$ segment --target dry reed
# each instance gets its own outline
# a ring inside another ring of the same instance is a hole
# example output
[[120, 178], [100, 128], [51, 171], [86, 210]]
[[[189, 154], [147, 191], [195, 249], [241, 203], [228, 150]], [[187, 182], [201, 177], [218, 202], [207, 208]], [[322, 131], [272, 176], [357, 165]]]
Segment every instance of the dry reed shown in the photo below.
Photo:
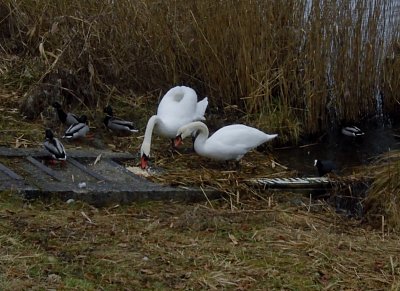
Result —
[[[385, 12], [394, 10], [392, 0], [363, 1], [359, 0], [325, 1], [286, 1], [282, 0], [264, 1], [155, 1], [149, 0], [93, 1], [20, 1], [6, 0], [1, 8], [8, 11], [0, 21], [3, 50], [29, 60], [30, 83], [39, 82], [48, 73], [60, 68], [70, 70], [93, 91], [91, 104], [97, 104], [115, 88], [141, 93], [158, 89], [165, 90], [177, 84], [184, 84], [194, 87], [201, 96], [210, 96], [210, 109], [223, 116], [224, 108], [234, 105], [241, 107], [246, 121], [267, 130], [280, 133], [281, 141], [296, 140], [300, 135], [323, 131], [333, 122], [356, 121], [375, 114], [377, 109], [377, 92], [381, 89], [386, 112], [390, 112], [398, 101], [398, 52], [393, 48], [398, 41], [398, 29], [385, 30], [382, 22], [395, 24], [396, 15]], [[15, 77], [27, 71], [24, 66], [16, 66], [13, 72]], [[389, 60], [386, 47], [392, 48]]]
[[376, 162], [367, 169], [367, 175], [371, 177], [373, 181], [368, 191], [368, 195], [365, 203], [367, 218], [373, 223], [380, 225], [383, 217], [385, 222], [385, 228], [400, 230], [400, 178], [400, 151], [396, 150], [391, 152], [386, 153], [379, 157]]

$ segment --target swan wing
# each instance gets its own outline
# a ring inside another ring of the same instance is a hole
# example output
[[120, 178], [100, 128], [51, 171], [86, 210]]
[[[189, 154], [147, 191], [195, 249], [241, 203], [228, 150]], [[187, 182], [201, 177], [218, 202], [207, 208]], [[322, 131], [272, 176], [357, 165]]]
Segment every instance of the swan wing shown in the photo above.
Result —
[[209, 138], [205, 141], [203, 146], [199, 144], [197, 147], [195, 142], [195, 148], [201, 156], [202, 155], [218, 160], [240, 160], [247, 152], [263, 143], [276, 137], [278, 135], [269, 135], [257, 129], [243, 125], [238, 124], [224, 127], [217, 131]]
[[239, 124], [226, 126], [222, 128], [213, 134], [207, 141], [207, 143], [224, 144], [232, 146], [234, 145], [240, 147], [244, 149], [249, 150], [258, 146], [267, 141], [273, 139], [278, 135], [269, 135], [255, 128]]
[[191, 121], [203, 120], [207, 119], [204, 117], [206, 109], [208, 105], [208, 99], [206, 96], [205, 98], [198, 102], [197, 101], [196, 109], [196, 113], [193, 120]]
[[188, 87], [182, 86], [178, 86], [169, 90], [162, 99], [158, 106], [157, 115], [161, 118], [167, 118], [184, 119], [191, 120], [196, 114], [197, 100], [197, 96], [196, 92], [192, 89]]

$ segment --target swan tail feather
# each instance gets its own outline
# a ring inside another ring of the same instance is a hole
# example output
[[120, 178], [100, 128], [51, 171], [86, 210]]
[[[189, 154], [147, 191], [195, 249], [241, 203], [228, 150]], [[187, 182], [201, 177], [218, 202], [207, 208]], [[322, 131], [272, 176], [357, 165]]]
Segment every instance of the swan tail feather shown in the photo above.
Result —
[[206, 97], [197, 103], [196, 112], [196, 119], [194, 120], [205, 120], [206, 118], [204, 117], [206, 109], [208, 105], [208, 97]]

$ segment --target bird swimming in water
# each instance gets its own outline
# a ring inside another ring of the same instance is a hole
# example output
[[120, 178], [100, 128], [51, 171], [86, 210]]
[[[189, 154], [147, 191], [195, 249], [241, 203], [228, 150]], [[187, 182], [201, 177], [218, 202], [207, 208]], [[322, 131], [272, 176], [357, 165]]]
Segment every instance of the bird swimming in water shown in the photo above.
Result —
[[365, 133], [359, 128], [355, 126], [349, 126], [347, 127], [343, 127], [341, 131], [343, 135], [349, 136], [352, 137], [363, 136]]
[[319, 176], [321, 177], [329, 173], [334, 172], [337, 168], [334, 162], [333, 162], [329, 160], [319, 160], [317, 158], [314, 162], [314, 166], [317, 168]]

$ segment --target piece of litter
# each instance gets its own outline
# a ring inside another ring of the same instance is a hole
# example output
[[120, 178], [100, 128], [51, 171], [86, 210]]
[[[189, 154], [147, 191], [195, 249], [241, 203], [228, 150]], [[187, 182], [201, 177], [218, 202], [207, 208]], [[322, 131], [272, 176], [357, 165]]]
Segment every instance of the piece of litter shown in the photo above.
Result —
[[85, 182], [82, 182], [78, 184], [78, 187], [81, 188], [86, 188], [86, 186], [87, 186]]
[[102, 156], [102, 154], [99, 154], [96, 158], [94, 162], [94, 165], [96, 165], [100, 160]]
[[74, 202], [76, 201], [73, 199], [69, 199], [65, 202], [68, 204], [70, 204]]

